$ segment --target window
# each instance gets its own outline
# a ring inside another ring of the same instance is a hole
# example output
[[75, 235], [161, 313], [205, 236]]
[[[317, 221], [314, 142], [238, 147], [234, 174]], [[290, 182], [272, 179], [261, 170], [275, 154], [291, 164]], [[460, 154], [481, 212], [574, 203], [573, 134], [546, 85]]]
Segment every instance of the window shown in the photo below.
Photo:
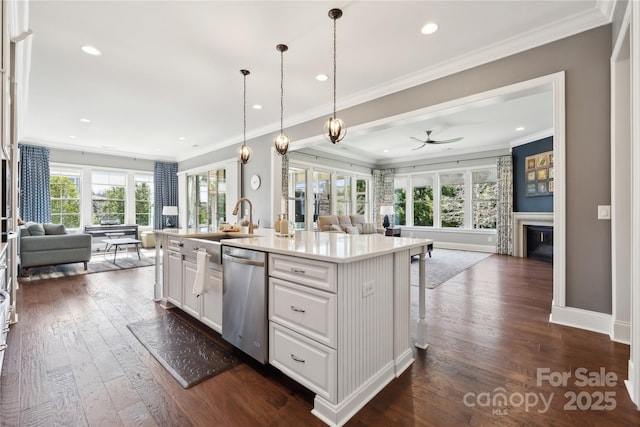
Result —
[[369, 217], [369, 207], [368, 184], [368, 180], [360, 178], [356, 180], [356, 208], [355, 213], [358, 214], [365, 215], [365, 219]]
[[473, 229], [496, 229], [497, 203], [497, 171], [494, 167], [490, 169], [472, 171], [472, 207]]
[[50, 170], [50, 177], [51, 208], [52, 216], [52, 222], [56, 224], [62, 224], [68, 228], [76, 228], [80, 227], [81, 221], [81, 190], [80, 192], [81, 175], [81, 171], [68, 171]]
[[434, 222], [433, 209], [434, 197], [433, 175], [427, 175], [425, 176], [417, 176], [412, 178], [413, 194], [413, 226], [433, 226]]
[[217, 229], [219, 224], [226, 222], [226, 169], [218, 169], [187, 176], [188, 206], [188, 226], [191, 228], [196, 228]]
[[147, 226], [152, 225], [154, 204], [153, 206], [154, 195], [153, 193], [154, 187], [154, 180], [153, 175], [147, 174], [134, 174], [135, 192], [135, 223], [140, 226]]
[[406, 200], [407, 196], [406, 192], [407, 182], [407, 177], [400, 177], [398, 178], [394, 178], [394, 201], [395, 221], [395, 225], [407, 225], [406, 218]]
[[125, 218], [125, 201], [127, 174], [122, 172], [98, 171], [92, 171], [92, 224], [100, 224], [100, 221], [104, 219], [117, 220], [122, 224], [126, 223]]
[[441, 187], [440, 192], [441, 196], [440, 207], [440, 214], [441, 226], [444, 228], [464, 228], [465, 193], [464, 172], [454, 172], [452, 173], [444, 173], [440, 174], [440, 179]]
[[315, 228], [318, 216], [323, 215], [331, 215], [331, 206], [330, 202], [331, 186], [331, 174], [327, 172], [314, 172], [313, 175], [314, 213], [314, 226]]
[[336, 215], [351, 215], [351, 182], [352, 184], [351, 176], [338, 175], [336, 178]]
[[305, 221], [306, 209], [306, 170], [290, 166], [288, 176], [289, 176], [288, 189], [289, 193], [288, 198], [288, 209], [290, 220], [293, 219], [296, 229], [305, 229], [306, 227]]

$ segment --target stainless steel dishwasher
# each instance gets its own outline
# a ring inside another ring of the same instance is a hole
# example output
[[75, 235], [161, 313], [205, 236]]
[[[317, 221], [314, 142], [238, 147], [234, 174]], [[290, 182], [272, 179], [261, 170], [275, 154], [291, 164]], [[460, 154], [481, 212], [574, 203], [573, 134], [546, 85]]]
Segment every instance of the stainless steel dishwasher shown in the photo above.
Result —
[[223, 306], [222, 337], [235, 346], [262, 363], [266, 363], [268, 355], [267, 312], [267, 278], [265, 264], [266, 254], [262, 252], [238, 248], [223, 246]]

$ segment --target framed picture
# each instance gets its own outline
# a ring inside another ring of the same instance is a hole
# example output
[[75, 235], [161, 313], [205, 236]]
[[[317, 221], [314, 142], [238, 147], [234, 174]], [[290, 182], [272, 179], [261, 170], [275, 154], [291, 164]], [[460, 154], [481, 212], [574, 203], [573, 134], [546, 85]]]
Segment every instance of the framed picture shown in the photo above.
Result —
[[540, 181], [546, 180], [548, 178], [547, 173], [547, 168], [537, 169], [537, 180]]
[[540, 196], [548, 196], [553, 194], [554, 188], [553, 180], [554, 178], [554, 158], [553, 151], [548, 151], [525, 157], [525, 179], [526, 191], [525, 196], [529, 197]]

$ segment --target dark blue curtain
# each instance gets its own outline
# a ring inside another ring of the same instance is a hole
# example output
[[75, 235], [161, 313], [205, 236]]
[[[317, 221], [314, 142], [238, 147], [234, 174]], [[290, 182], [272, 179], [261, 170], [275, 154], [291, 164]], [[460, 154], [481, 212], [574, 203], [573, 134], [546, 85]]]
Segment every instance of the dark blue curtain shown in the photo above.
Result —
[[19, 209], [21, 217], [24, 221], [31, 221], [35, 222], [46, 223], [51, 221], [50, 169], [49, 168], [49, 149], [42, 147], [23, 145], [19, 144], [20, 158], [19, 172], [20, 188]]
[[154, 196], [154, 228], [159, 229], [163, 228], [162, 211], [164, 206], [178, 206], [178, 163], [170, 163], [156, 162], [154, 168], [154, 185], [155, 189]]

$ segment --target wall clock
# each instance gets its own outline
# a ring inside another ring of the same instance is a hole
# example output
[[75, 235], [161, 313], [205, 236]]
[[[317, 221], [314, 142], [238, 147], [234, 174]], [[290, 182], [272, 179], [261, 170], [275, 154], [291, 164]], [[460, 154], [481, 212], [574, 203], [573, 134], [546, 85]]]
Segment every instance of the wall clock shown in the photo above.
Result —
[[254, 190], [256, 190], [260, 187], [261, 183], [261, 179], [259, 175], [255, 174], [251, 176], [250, 181], [251, 188]]

